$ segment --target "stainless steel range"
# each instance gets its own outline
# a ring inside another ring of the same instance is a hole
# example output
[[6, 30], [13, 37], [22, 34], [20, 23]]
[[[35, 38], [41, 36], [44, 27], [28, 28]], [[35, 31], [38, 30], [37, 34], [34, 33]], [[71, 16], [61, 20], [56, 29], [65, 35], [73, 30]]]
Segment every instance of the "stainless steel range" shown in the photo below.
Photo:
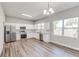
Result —
[[25, 29], [26, 31], [26, 27], [20, 27], [20, 28], [21, 40], [23, 38], [27, 38], [27, 35]]

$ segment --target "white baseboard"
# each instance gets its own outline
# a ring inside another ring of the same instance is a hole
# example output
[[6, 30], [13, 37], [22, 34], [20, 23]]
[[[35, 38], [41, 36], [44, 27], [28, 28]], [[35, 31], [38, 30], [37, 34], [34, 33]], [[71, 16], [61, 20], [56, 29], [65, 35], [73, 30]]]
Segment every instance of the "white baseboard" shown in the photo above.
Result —
[[50, 41], [53, 43], [63, 46], [73, 49], [79, 51], [79, 48], [73, 47], [62, 43], [54, 41]]

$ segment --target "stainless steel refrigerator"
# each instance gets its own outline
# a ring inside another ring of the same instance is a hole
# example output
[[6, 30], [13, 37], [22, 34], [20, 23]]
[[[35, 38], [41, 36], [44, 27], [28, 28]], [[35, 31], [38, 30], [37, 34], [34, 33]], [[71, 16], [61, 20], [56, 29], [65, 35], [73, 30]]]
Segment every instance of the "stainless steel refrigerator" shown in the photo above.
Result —
[[15, 26], [7, 25], [4, 27], [4, 41], [7, 42], [12, 42], [16, 41], [16, 27]]

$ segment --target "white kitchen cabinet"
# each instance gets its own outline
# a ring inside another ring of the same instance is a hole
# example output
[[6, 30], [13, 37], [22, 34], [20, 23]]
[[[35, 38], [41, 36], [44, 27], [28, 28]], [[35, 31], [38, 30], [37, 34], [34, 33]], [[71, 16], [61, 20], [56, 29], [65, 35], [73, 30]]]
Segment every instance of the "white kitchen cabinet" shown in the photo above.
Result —
[[39, 33], [27, 33], [27, 38], [34, 38], [39, 39]]

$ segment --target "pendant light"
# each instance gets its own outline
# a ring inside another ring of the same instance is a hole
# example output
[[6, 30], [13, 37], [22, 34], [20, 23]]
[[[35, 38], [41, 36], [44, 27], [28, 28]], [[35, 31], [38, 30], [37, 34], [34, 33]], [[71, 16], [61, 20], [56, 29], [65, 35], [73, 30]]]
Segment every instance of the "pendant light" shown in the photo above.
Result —
[[48, 8], [46, 9], [44, 9], [43, 14], [46, 15], [50, 15], [56, 12], [52, 9], [54, 8], [50, 8], [50, 5], [48, 1]]

